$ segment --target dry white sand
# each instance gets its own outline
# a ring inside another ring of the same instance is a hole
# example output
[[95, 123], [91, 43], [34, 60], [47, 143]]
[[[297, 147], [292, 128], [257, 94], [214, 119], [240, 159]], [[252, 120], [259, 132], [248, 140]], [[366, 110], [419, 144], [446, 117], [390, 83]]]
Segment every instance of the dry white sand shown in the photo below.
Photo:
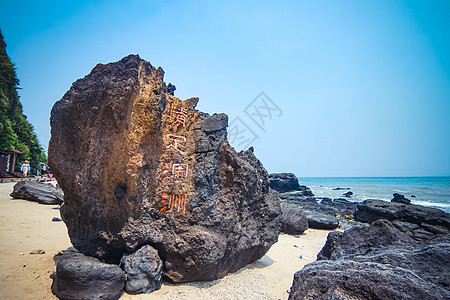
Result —
[[[15, 183], [0, 183], [0, 299], [57, 299], [52, 293], [50, 288], [52, 281], [49, 276], [55, 271], [53, 256], [60, 251], [71, 246], [66, 227], [63, 222], [52, 222], [52, 217], [60, 217], [59, 212], [54, 205], [47, 206], [24, 200], [14, 200], [9, 195], [12, 191]], [[147, 295], [131, 295], [125, 294], [120, 298], [133, 300], [142, 299], [287, 299], [289, 289], [292, 283], [294, 273], [299, 270], [306, 264], [314, 261], [317, 254], [324, 245], [329, 231], [315, 230], [310, 229], [300, 236], [280, 235], [279, 240], [262, 259], [241, 269], [237, 272], [215, 281], [175, 284], [165, 282], [160, 290]], [[29, 254], [34, 250], [44, 250], [46, 254]]]

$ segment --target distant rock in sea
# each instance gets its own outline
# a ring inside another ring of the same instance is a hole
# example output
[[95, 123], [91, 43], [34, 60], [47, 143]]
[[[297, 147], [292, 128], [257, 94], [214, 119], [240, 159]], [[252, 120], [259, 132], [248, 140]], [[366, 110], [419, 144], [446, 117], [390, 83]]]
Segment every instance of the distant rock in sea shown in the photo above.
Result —
[[393, 195], [393, 199], [391, 199], [391, 202], [393, 202], [407, 204], [411, 204], [411, 201], [409, 199], [405, 198], [405, 196], [401, 194], [395, 193]]
[[352, 198], [351, 197], [353, 194], [354, 193], [350, 191], [345, 193], [344, 192], [343, 196], [348, 198]]

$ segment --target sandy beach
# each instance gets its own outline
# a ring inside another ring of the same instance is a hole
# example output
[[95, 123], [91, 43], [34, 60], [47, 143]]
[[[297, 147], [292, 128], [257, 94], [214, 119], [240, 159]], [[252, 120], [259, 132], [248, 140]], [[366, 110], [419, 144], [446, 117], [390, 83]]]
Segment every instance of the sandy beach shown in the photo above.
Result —
[[[0, 183], [0, 299], [57, 299], [52, 293], [50, 288], [52, 281], [49, 276], [55, 271], [53, 256], [60, 251], [72, 246], [64, 222], [52, 222], [52, 217], [60, 217], [58, 206], [54, 205], [47, 206], [24, 200], [12, 199], [9, 195], [12, 191], [15, 183]], [[124, 294], [120, 299], [264, 299], [287, 299], [289, 289], [292, 283], [294, 273], [299, 270], [306, 264], [314, 261], [317, 254], [324, 245], [329, 231], [308, 229], [303, 235], [294, 236], [282, 234], [266, 255], [258, 261], [243, 268], [237, 272], [215, 281], [175, 284], [164, 282], [161, 289], [147, 295], [132, 295]], [[44, 250], [45, 254], [29, 254], [36, 250]]]

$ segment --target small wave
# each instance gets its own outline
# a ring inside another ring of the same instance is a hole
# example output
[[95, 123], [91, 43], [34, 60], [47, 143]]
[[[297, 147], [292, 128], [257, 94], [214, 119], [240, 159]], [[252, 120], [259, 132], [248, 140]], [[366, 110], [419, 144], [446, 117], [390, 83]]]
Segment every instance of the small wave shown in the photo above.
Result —
[[409, 191], [397, 190], [393, 190], [397, 193], [401, 193], [408, 194], [412, 192]]
[[437, 203], [433, 202], [421, 201], [413, 200], [412, 203], [415, 204], [425, 206], [437, 207], [446, 208], [450, 208], [450, 204], [444, 203]]

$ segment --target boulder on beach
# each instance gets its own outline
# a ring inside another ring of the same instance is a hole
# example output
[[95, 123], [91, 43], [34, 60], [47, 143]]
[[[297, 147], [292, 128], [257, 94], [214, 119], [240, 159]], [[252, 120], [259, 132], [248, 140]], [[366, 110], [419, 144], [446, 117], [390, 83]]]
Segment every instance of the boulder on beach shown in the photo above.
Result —
[[294, 235], [302, 233], [308, 229], [308, 219], [302, 210], [297, 207], [291, 207], [283, 205], [282, 208], [282, 224], [281, 231], [287, 234], [292, 234]]
[[86, 256], [80, 253], [68, 253], [58, 257], [56, 264], [56, 272], [52, 275], [53, 283], [51, 288], [53, 293], [60, 299], [64, 300], [97, 299], [108, 299], [112, 300], [119, 299], [123, 293], [126, 277], [124, 272], [118, 265], [102, 263], [97, 258]]
[[61, 216], [66, 225], [73, 245], [84, 254], [118, 262], [124, 253], [134, 252], [144, 245], [150, 245], [157, 250], [164, 264], [165, 276], [174, 282], [217, 279], [261, 258], [277, 240], [281, 224], [281, 208], [278, 194], [269, 187], [269, 175], [251, 149], [237, 153], [227, 142], [228, 117], [224, 114], [206, 114], [195, 109], [198, 99], [192, 98], [183, 101], [173, 96], [173, 91], [163, 81], [164, 71], [135, 55], [130, 55], [115, 63], [98, 64], [89, 75], [74, 82], [69, 91], [54, 105], [51, 115], [51, 138], [49, 146], [49, 164], [64, 192], [64, 204], [61, 208]]
[[37, 202], [41, 204], [52, 205], [59, 205], [63, 203], [63, 192], [60, 188], [56, 187], [50, 183], [45, 183], [37, 181], [21, 181], [14, 185], [13, 189], [14, 189], [10, 196], [16, 199], [23, 199]]

